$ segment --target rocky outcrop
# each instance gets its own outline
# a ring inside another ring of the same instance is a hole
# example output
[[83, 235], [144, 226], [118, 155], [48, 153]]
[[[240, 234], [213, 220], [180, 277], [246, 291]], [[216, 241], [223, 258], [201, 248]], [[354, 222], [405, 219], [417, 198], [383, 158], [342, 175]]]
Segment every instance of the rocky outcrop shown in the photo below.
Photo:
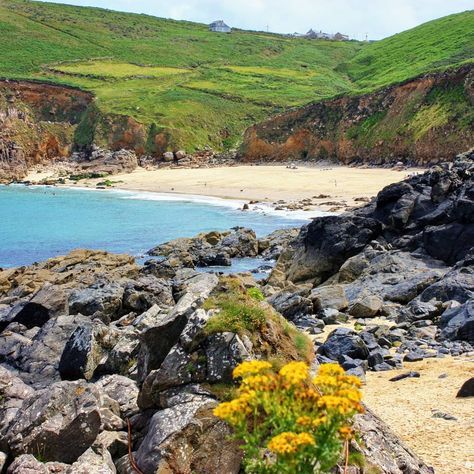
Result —
[[[269, 357], [292, 360], [302, 357], [309, 361], [315, 357], [311, 344], [303, 354], [301, 344], [309, 341], [263, 301], [253, 303], [266, 317], [254, 331], [208, 324], [227, 307], [216, 303], [230, 294], [239, 295], [233, 306], [250, 299], [248, 276], [218, 278], [215, 274], [198, 272], [190, 268], [177, 268], [171, 278], [158, 277], [151, 272], [149, 266], [139, 267], [130, 256], [78, 250], [65, 257], [57, 257], [36, 265], [0, 271], [0, 452], [8, 473], [75, 473], [94, 474], [133, 473], [138, 469], [145, 474], [158, 472], [211, 474], [222, 472], [240, 474], [242, 453], [228, 426], [212, 415], [219, 393], [231, 389], [232, 371], [242, 360]], [[372, 414], [368, 413], [357, 421], [363, 442], [353, 448], [362, 451], [367, 463], [385, 474], [428, 473], [428, 468], [412, 453]], [[357, 334], [349, 330], [333, 333], [318, 357], [341, 360], [348, 370], [357, 369], [359, 359], [372, 367], [388, 364], [385, 351], [389, 338], [382, 328]], [[346, 285], [340, 282], [334, 290], [298, 290], [302, 294], [277, 295], [273, 303], [278, 302], [284, 313], [296, 317], [299, 311], [311, 312], [330, 306], [335, 312], [348, 310], [353, 299], [345, 293]], [[215, 235], [215, 245], [209, 244], [210, 234], [205, 240], [211, 249], [220, 245], [235, 255], [263, 253], [269, 249], [269, 256], [282, 251], [285, 241], [291, 241], [295, 232], [277, 233], [260, 245], [252, 232], [241, 228]], [[338, 256], [330, 268], [342, 265]], [[168, 244], [162, 248], [173, 251], [173, 244]], [[131, 435], [127, 434], [129, 420]]]
[[[474, 288], [473, 267], [474, 235], [474, 166], [472, 153], [461, 156], [452, 164], [446, 164], [387, 187], [366, 207], [337, 216], [321, 217], [303, 227], [298, 238], [290, 243], [282, 253], [265, 287], [265, 293], [272, 296], [267, 300], [296, 324], [317, 333], [325, 324], [352, 321], [361, 326], [357, 331], [342, 328], [332, 332], [318, 350], [320, 361], [336, 360], [346, 369], [359, 375], [367, 369], [386, 370], [401, 366], [402, 362], [473, 351], [474, 333], [472, 302]], [[385, 318], [385, 325], [371, 323], [373, 317]]]
[[246, 162], [300, 160], [314, 161], [331, 159], [346, 164], [362, 162], [375, 165], [394, 164], [400, 161], [423, 165], [454, 159], [457, 154], [473, 146], [474, 126], [472, 119], [474, 69], [471, 64], [458, 69], [425, 75], [366, 95], [342, 97], [312, 104], [282, 114], [249, 128], [246, 132], [240, 152], [240, 159]]

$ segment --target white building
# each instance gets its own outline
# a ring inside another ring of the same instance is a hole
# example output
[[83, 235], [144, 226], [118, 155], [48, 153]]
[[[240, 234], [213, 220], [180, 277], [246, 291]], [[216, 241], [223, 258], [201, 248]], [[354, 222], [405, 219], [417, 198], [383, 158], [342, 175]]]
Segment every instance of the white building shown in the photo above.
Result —
[[231, 27], [228, 26], [224, 21], [220, 20], [216, 21], [215, 21], [210, 24], [209, 25], [209, 30], [214, 32], [227, 33], [231, 33]]

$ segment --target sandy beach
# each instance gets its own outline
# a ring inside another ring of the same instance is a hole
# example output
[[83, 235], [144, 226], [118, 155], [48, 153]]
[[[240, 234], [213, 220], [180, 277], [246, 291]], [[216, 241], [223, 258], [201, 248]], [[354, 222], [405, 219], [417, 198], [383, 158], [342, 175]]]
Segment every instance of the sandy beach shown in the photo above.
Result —
[[[389, 169], [357, 168], [340, 166], [328, 167], [300, 167], [296, 169], [289, 169], [283, 166], [246, 166], [188, 169], [167, 169], [147, 170], [140, 168], [129, 174], [120, 174], [109, 177], [115, 188], [126, 190], [200, 195], [248, 201], [265, 201], [274, 202], [279, 200], [296, 201], [320, 195], [330, 196], [315, 201], [321, 204], [329, 200], [346, 201], [348, 205], [354, 204], [354, 198], [375, 196], [384, 186], [404, 179], [410, 174], [421, 171], [417, 169], [398, 171]], [[27, 179], [36, 182], [54, 175], [53, 170], [31, 172]], [[101, 180], [81, 180], [76, 186], [96, 186]]]
[[[388, 424], [395, 433], [429, 465], [434, 468], [436, 474], [468, 474], [474, 472], [474, 398], [456, 398], [457, 392], [464, 382], [474, 375], [474, 358], [467, 356], [457, 358], [427, 359], [420, 362], [405, 363], [403, 369], [384, 372], [367, 372], [367, 383], [364, 388], [364, 402]], [[410, 378], [395, 382], [388, 381], [397, 375], [409, 371], [416, 371], [420, 373], [420, 378]], [[447, 420], [432, 416], [436, 410], [453, 416], [457, 420]]]

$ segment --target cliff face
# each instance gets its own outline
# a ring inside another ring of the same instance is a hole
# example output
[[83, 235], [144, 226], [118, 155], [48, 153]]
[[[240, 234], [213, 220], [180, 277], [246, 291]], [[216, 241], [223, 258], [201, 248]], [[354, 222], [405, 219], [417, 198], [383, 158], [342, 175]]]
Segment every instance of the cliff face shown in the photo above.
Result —
[[68, 156], [71, 152], [74, 139], [74, 131], [84, 112], [92, 101], [92, 95], [82, 91], [65, 87], [30, 82], [0, 81], [0, 177], [5, 179], [20, 178], [24, 176], [30, 166]]
[[34, 82], [0, 80], [0, 180], [22, 179], [27, 173], [29, 168], [37, 164], [46, 164], [71, 156], [73, 150], [90, 152], [97, 145], [115, 151], [123, 148], [135, 151], [139, 156], [147, 152], [147, 128], [129, 117], [117, 115], [103, 115], [95, 105], [93, 94], [74, 88]]
[[348, 96], [311, 104], [285, 113], [253, 126], [246, 131], [240, 153], [242, 161], [265, 160], [269, 161], [334, 159], [346, 164], [360, 162], [379, 164], [401, 161], [415, 163], [420, 165], [454, 159], [455, 155], [472, 147], [474, 143], [474, 65], [467, 65], [458, 69], [424, 76], [362, 96]]

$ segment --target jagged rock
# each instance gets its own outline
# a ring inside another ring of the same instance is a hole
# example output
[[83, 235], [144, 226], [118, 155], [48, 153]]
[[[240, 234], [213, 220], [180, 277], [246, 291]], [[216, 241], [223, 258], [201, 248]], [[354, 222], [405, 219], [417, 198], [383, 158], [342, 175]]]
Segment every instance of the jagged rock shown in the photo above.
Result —
[[81, 314], [89, 316], [93, 316], [102, 320], [106, 323], [117, 318], [120, 314], [122, 307], [122, 301], [124, 294], [124, 288], [116, 283], [104, 284], [97, 283], [90, 287], [80, 290], [74, 290], [69, 297], [69, 314]]
[[109, 453], [113, 460], [121, 457], [127, 454], [128, 450], [128, 433], [124, 431], [102, 431], [98, 436], [95, 441], [92, 448], [100, 453], [104, 452], [106, 449]]
[[310, 299], [304, 297], [294, 293], [284, 291], [275, 294], [268, 299], [268, 302], [280, 313], [287, 319], [292, 320], [298, 315], [311, 314], [313, 311], [313, 305]]
[[138, 358], [138, 377], [140, 382], [143, 382], [149, 373], [154, 370], [159, 369], [161, 365], [170, 352], [172, 347], [177, 343], [187, 323], [187, 317], [183, 314], [173, 314], [164, 317], [160, 323], [142, 333], [140, 338], [141, 342], [140, 350]]
[[8, 447], [5, 441], [5, 434], [11, 422], [15, 417], [22, 405], [24, 400], [33, 396], [34, 391], [31, 387], [27, 385], [11, 371], [0, 365], [0, 450], [7, 450]]
[[258, 254], [267, 260], [276, 260], [281, 254], [283, 250], [288, 244], [292, 240], [298, 236], [299, 230], [298, 228], [292, 228], [288, 229], [279, 229], [266, 236], [258, 241]]
[[60, 375], [58, 369], [60, 358], [66, 344], [72, 333], [81, 325], [90, 324], [90, 319], [81, 315], [75, 316], [63, 316], [49, 320], [33, 338], [30, 344], [22, 346], [17, 357], [7, 361], [13, 366], [20, 371], [19, 376], [28, 383], [40, 387], [49, 386], [51, 382], [60, 380]]
[[99, 321], [95, 321], [92, 323], [83, 325], [77, 328], [70, 337], [66, 344], [60, 360], [58, 369], [63, 380], [73, 380], [82, 379], [90, 380], [106, 353], [106, 350], [114, 345], [117, 336], [105, 325]]
[[127, 311], [133, 311], [139, 314], [145, 312], [153, 306], [157, 305], [163, 308], [170, 307], [175, 304], [173, 297], [170, 282], [161, 278], [157, 278], [152, 275], [143, 275], [134, 280], [127, 283], [124, 289], [123, 302], [123, 308]]
[[166, 162], [172, 162], [174, 160], [174, 156], [173, 152], [167, 152], [163, 153], [163, 160]]
[[139, 394], [138, 403], [141, 408], [145, 409], [157, 406], [161, 392], [170, 388], [180, 386], [194, 382], [199, 382], [204, 381], [206, 374], [205, 358], [204, 353], [188, 354], [180, 345], [176, 345], [170, 351], [162, 363], [157, 369], [150, 372], [144, 381]]
[[210, 336], [207, 340], [206, 345], [207, 375], [206, 379], [211, 383], [220, 382], [230, 382], [232, 379], [232, 371], [241, 361], [252, 358], [252, 344], [247, 337], [242, 338], [235, 334], [231, 333], [221, 333]]
[[[195, 266], [204, 267], [219, 265], [228, 266], [231, 264], [231, 258], [238, 257], [253, 257], [258, 255], [258, 242], [254, 231], [240, 227], [235, 227], [225, 233], [216, 231], [200, 234], [192, 238], [180, 238], [160, 245], [152, 249], [148, 253], [149, 255], [166, 257], [166, 266], [171, 267], [170, 271], [177, 268], [182, 267], [194, 268]], [[164, 263], [159, 264], [162, 268]]]
[[299, 238], [301, 242], [287, 271], [287, 279], [295, 283], [307, 280], [314, 280], [317, 285], [338, 271], [342, 264], [349, 258], [360, 252], [368, 243], [379, 235], [382, 228], [380, 223], [374, 219], [342, 215], [322, 217], [314, 220], [305, 228]]
[[7, 454], [3, 452], [0, 451], [0, 472], [3, 472], [6, 464], [7, 458]]
[[320, 346], [318, 353], [325, 357], [338, 362], [343, 356], [347, 356], [353, 359], [357, 359], [366, 360], [369, 355], [369, 351], [366, 345], [359, 335], [354, 331], [344, 328], [338, 328], [329, 335], [325, 343]]
[[96, 382], [95, 385], [100, 391], [105, 393], [119, 404], [121, 417], [125, 419], [131, 417], [139, 411], [137, 403], [138, 392], [139, 392], [136, 382], [124, 376], [114, 374], [103, 377]]
[[313, 304], [314, 310], [316, 313], [326, 308], [337, 309], [335, 310], [341, 311], [347, 309], [349, 303], [346, 297], [343, 286], [339, 285], [333, 285], [329, 286], [324, 286], [313, 289], [310, 296]]
[[72, 463], [90, 447], [98, 435], [101, 423], [100, 410], [100, 394], [94, 386], [82, 381], [78, 382], [61, 382], [53, 384], [47, 389], [38, 392], [24, 401], [22, 407], [10, 424], [6, 437], [8, 444], [14, 455], [31, 454], [40, 456], [47, 461], [57, 461], [67, 463]]
[[441, 335], [442, 338], [452, 340], [464, 340], [474, 344], [474, 299], [473, 299], [458, 307], [455, 307], [444, 312], [441, 317], [439, 323], [442, 330]]
[[205, 398], [200, 400], [176, 405], [156, 413], [151, 420], [147, 434], [136, 453], [135, 460], [140, 469], [146, 472], [175, 472], [203, 474], [218, 472], [229, 474], [236, 474], [240, 473], [241, 453], [237, 443], [229, 438], [230, 431], [226, 424], [212, 415], [212, 410], [216, 403], [213, 399]]
[[26, 328], [41, 327], [50, 319], [50, 314], [47, 308], [37, 303], [25, 302], [20, 302], [8, 311], [5, 311], [0, 317], [0, 332], [4, 330], [9, 325], [12, 323], [17, 323], [26, 327]]

